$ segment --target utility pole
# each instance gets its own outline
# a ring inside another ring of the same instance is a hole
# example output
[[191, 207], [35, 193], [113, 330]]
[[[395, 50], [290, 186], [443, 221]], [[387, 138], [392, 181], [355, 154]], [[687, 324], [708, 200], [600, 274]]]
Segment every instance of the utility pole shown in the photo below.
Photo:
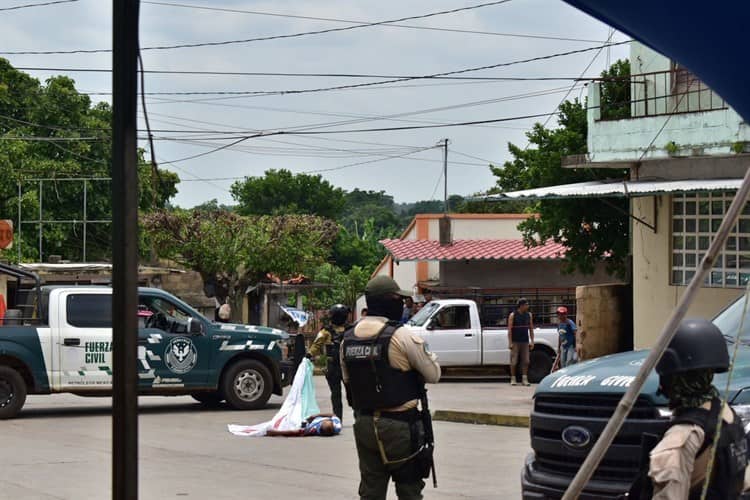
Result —
[[446, 138], [441, 141], [443, 146], [443, 161], [444, 165], [443, 169], [444, 187], [444, 214], [447, 215], [449, 211], [448, 200], [448, 149], [449, 139]]
[[137, 133], [137, 74], [139, 18], [139, 0], [113, 0], [113, 81], [112, 182], [112, 289], [113, 342], [112, 471], [112, 500], [138, 500], [138, 447], [137, 342], [138, 214]]

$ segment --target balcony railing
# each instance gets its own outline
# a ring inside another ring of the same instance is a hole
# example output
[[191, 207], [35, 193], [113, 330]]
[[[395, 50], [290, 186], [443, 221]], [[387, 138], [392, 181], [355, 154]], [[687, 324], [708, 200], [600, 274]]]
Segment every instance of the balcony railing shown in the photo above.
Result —
[[608, 120], [626, 118], [621, 115], [614, 118], [607, 118], [616, 114], [607, 111], [616, 107], [621, 109], [624, 104], [630, 104], [630, 118], [665, 115], [727, 109], [726, 103], [720, 96], [701, 81], [687, 69], [677, 67], [672, 70], [630, 75], [630, 100], [626, 103], [615, 103], [601, 102], [601, 120]]

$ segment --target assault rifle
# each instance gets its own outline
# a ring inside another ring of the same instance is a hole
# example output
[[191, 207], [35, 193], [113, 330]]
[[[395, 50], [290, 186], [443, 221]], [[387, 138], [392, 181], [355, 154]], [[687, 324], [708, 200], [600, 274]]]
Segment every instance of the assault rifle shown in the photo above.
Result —
[[423, 477], [427, 477], [431, 474], [434, 488], [437, 488], [437, 482], [434, 458], [434, 451], [435, 445], [433, 428], [432, 423], [432, 418], [429, 409], [429, 405], [427, 395], [427, 390], [423, 382], [423, 388], [421, 396], [421, 417], [423, 422], [425, 443], [419, 457], [424, 471]]

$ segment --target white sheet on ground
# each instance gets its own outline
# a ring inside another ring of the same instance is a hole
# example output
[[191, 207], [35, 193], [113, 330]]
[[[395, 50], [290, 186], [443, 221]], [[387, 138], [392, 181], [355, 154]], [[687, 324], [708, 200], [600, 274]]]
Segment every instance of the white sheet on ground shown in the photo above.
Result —
[[251, 426], [235, 425], [228, 425], [228, 431], [235, 435], [256, 437], [265, 436], [270, 429], [282, 431], [297, 430], [301, 429], [303, 423], [308, 417], [319, 414], [320, 410], [317, 404], [313, 379], [313, 365], [306, 357], [299, 366], [290, 390], [281, 408], [273, 418], [269, 421]]

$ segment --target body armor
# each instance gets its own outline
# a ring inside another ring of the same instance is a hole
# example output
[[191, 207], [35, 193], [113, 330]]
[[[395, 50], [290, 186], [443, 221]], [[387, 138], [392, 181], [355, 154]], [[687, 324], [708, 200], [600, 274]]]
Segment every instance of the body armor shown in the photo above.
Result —
[[343, 335], [343, 356], [349, 375], [348, 393], [351, 398], [351, 406], [356, 410], [366, 410], [373, 411], [397, 407], [409, 401], [420, 398], [424, 389], [418, 372], [411, 370], [406, 372], [391, 367], [388, 356], [390, 343], [393, 335], [400, 326], [398, 322], [390, 322], [385, 325], [378, 335], [370, 338], [359, 338], [355, 336], [353, 327], [348, 329]]

